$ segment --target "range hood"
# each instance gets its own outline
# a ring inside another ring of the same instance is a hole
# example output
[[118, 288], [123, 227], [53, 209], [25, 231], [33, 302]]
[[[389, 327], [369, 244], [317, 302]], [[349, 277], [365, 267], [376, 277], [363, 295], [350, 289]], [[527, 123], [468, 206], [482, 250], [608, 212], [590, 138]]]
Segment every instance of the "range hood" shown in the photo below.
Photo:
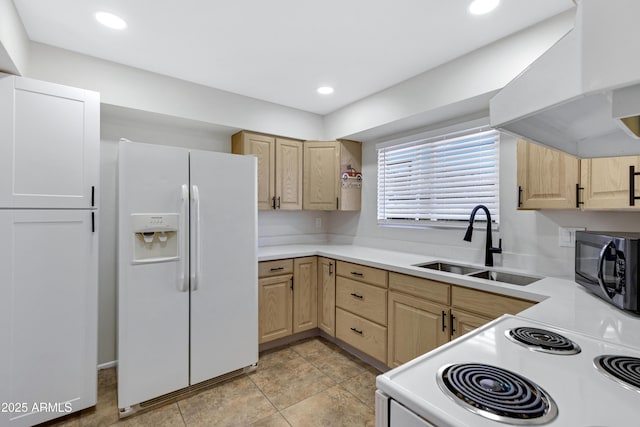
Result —
[[493, 127], [584, 158], [629, 155], [640, 155], [640, 53], [635, 50], [640, 39], [640, 0], [578, 0], [575, 27], [490, 100], [490, 120]]

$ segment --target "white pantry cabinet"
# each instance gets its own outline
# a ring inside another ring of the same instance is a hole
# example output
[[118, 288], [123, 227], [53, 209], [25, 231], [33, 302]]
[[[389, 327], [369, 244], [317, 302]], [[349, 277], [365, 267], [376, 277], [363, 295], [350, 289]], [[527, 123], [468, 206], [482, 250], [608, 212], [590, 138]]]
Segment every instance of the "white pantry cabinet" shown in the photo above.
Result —
[[96, 189], [99, 178], [99, 93], [15, 76], [0, 74], [0, 208], [94, 208], [97, 203]]
[[[0, 413], [0, 426], [27, 426], [65, 415], [69, 409], [74, 411], [94, 405], [96, 401], [97, 317], [97, 234], [92, 232], [91, 212], [87, 210], [0, 210], [0, 343], [0, 402], [27, 405]], [[57, 404], [43, 412], [33, 412], [33, 404]]]
[[97, 246], [98, 241], [97, 188], [99, 177], [99, 93], [19, 77], [0, 74], [0, 343], [0, 404], [0, 426], [29, 426], [95, 405], [97, 389]]

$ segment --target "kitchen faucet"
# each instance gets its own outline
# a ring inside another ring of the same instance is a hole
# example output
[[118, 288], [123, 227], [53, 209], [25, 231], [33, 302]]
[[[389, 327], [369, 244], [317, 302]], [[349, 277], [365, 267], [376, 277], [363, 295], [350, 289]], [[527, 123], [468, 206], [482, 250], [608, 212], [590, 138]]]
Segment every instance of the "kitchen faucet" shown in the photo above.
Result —
[[470, 222], [464, 237], [463, 240], [468, 242], [472, 242], [473, 224], [477, 211], [481, 209], [485, 212], [487, 219], [487, 233], [485, 245], [485, 266], [493, 266], [493, 253], [502, 253], [502, 238], [499, 239], [499, 246], [496, 248], [492, 246], [491, 219], [490, 213], [487, 207], [483, 205], [478, 205], [471, 211]]

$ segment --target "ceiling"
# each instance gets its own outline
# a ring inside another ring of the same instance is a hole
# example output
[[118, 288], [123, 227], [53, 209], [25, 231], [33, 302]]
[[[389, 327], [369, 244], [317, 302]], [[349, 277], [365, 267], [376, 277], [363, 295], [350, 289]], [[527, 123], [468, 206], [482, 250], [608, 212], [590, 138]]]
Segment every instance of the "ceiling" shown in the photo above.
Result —
[[[474, 16], [466, 13], [470, 0], [326, 0], [313, 2], [302, 0], [45, 0], [13, 0], [31, 40], [239, 94], [324, 115], [575, 6], [573, 0], [503, 0], [498, 8], [488, 15]], [[129, 24], [124, 31], [116, 31], [102, 26], [93, 18], [96, 11], [108, 11], [120, 16]], [[318, 95], [316, 88], [323, 85], [334, 86], [335, 92], [330, 95]]]

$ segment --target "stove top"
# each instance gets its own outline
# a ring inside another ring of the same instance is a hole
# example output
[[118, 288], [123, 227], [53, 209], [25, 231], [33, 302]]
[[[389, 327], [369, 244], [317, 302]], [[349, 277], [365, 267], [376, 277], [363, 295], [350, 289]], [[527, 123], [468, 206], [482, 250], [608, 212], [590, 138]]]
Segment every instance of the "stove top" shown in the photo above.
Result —
[[446, 365], [438, 371], [437, 381], [442, 391], [467, 410], [489, 419], [512, 424], [523, 425], [544, 424], [556, 417], [558, 412], [555, 402], [541, 387], [526, 378], [506, 369], [486, 364], [461, 363], [457, 364]]
[[[523, 424], [570, 427], [615, 426], [628, 425], [629, 420], [637, 418], [637, 409], [640, 405], [640, 351], [518, 317], [506, 315], [452, 342], [378, 377], [376, 387], [437, 427], [478, 427]], [[560, 347], [571, 347], [564, 340], [574, 343], [573, 353], [560, 355], [554, 349], [550, 352], [533, 351], [510, 335], [519, 335], [554, 343], [562, 336]], [[598, 357], [608, 355], [622, 356], [619, 363], [614, 358], [605, 365], [624, 365], [631, 374], [631, 383], [622, 383], [612, 380], [613, 375], [604, 368], [596, 369]], [[494, 408], [474, 401], [478, 397], [498, 406]], [[513, 402], [523, 403], [526, 408], [510, 408]], [[494, 398], [506, 397], [506, 403]], [[606, 395], [606, 409], [602, 404]], [[464, 378], [464, 383], [460, 386], [460, 378]]]
[[528, 348], [533, 351], [537, 351], [561, 355], [571, 355], [579, 353], [581, 350], [577, 344], [564, 336], [550, 330], [533, 327], [520, 326], [505, 331], [505, 336], [512, 341]]
[[624, 387], [630, 390], [640, 392], [640, 358], [632, 357], [628, 357], [617, 355], [602, 355], [594, 358], [594, 366], [603, 374]]

